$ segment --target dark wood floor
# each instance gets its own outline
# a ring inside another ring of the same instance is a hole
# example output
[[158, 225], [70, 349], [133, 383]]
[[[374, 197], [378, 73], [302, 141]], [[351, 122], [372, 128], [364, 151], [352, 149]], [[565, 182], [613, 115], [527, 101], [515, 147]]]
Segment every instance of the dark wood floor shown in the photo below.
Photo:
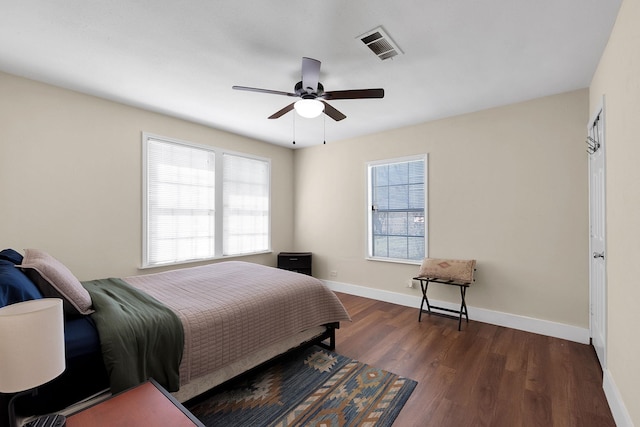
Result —
[[337, 293], [349, 312], [354, 322], [344, 322], [337, 332], [336, 351], [341, 354], [418, 381], [417, 387], [394, 423], [395, 427], [416, 426], [460, 427], [469, 426], [550, 426], [603, 427], [615, 425], [602, 388], [602, 372], [592, 346], [473, 321], [473, 311], [469, 321], [458, 333], [456, 320], [434, 315], [423, 315], [422, 322], [418, 322], [418, 309], [401, 306], [345, 294]]

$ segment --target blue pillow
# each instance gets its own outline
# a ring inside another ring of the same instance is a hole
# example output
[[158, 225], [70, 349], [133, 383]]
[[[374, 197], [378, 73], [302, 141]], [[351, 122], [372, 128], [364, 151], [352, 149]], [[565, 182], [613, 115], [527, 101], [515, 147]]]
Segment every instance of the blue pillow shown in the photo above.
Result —
[[10, 261], [17, 265], [21, 264], [23, 260], [23, 256], [19, 253], [16, 251], [12, 249], [5, 249], [1, 251], [0, 252], [0, 260], [5, 260]]
[[16, 268], [13, 262], [4, 259], [0, 259], [0, 307], [19, 302], [42, 298], [42, 295], [36, 286], [20, 269]]

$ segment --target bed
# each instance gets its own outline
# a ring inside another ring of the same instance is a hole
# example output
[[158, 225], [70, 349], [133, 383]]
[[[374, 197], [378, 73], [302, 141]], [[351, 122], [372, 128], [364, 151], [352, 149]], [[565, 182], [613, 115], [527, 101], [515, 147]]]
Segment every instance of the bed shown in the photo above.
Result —
[[[65, 340], [67, 355], [67, 369], [59, 378], [42, 387], [38, 397], [22, 404], [28, 413], [53, 411], [103, 390], [115, 393], [152, 377], [183, 402], [212, 388], [278, 355], [306, 343], [324, 341], [329, 348], [334, 345], [335, 329], [350, 317], [336, 296], [320, 281], [310, 276], [247, 262], [230, 261], [151, 274], [79, 282], [65, 266], [43, 251], [27, 249], [24, 256], [13, 250], [0, 251], [0, 268], [12, 264], [13, 283], [18, 274], [25, 288], [32, 284], [30, 291], [14, 292], [14, 300], [53, 297], [62, 297], [65, 311]], [[71, 397], [60, 390], [77, 390]]]

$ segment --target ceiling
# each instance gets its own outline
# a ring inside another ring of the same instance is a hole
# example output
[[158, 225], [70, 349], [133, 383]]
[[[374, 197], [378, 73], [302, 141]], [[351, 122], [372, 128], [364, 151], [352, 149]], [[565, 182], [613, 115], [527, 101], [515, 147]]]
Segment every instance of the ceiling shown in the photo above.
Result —
[[[588, 87], [615, 20], [622, 0], [300, 0], [296, 1], [276, 0], [89, 0], [0, 0], [0, 67], [2, 71], [181, 118], [283, 146], [295, 148], [341, 140], [441, 118]], [[314, 119], [299, 118], [293, 111], [274, 121], [266, 118], [295, 100], [285, 96], [231, 90], [233, 84], [293, 93], [295, 83], [300, 80], [302, 56], [322, 61], [320, 79], [327, 91], [384, 87], [385, 99], [336, 100], [329, 103], [348, 117], [338, 123], [324, 115]], [[381, 25], [404, 54], [382, 61], [365, 46], [358, 37]]]

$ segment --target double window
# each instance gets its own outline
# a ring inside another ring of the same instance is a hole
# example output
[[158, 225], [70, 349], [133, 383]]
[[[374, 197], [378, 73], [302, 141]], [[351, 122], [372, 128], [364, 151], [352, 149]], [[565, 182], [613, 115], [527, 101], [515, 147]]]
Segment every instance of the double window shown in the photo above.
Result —
[[200, 146], [143, 133], [144, 172], [143, 241], [143, 266], [154, 266], [230, 256], [263, 252], [270, 250], [270, 160], [244, 155], [206, 146]]
[[368, 257], [374, 259], [405, 262], [419, 262], [427, 255], [427, 164], [426, 156], [372, 162], [368, 164], [368, 209]]

